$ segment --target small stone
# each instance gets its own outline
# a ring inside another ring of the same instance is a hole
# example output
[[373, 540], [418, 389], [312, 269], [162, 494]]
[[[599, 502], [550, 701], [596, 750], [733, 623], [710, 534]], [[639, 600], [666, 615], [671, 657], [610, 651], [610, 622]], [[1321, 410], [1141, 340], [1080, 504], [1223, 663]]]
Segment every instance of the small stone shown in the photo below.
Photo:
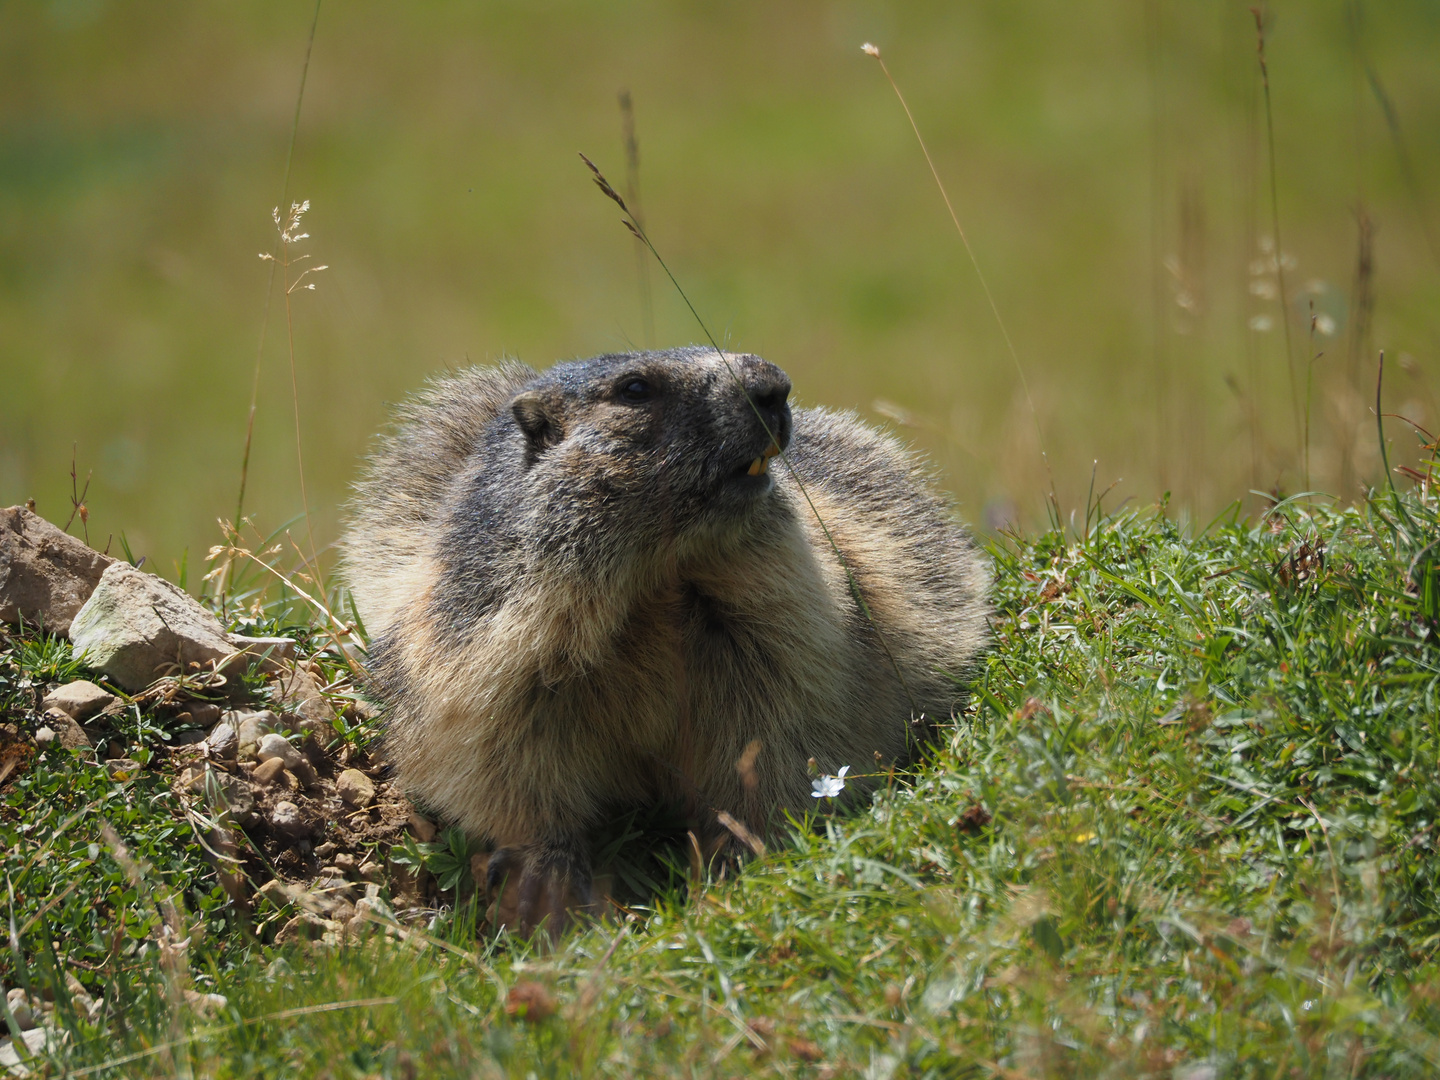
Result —
[[343, 933], [343, 925], [310, 912], [301, 912], [289, 920], [276, 934], [274, 941], [276, 945], [318, 941], [326, 939], [327, 935]]
[[222, 721], [213, 727], [206, 739], [204, 745], [207, 756], [224, 761], [233, 761], [237, 759], [239, 743], [235, 727], [228, 722]]
[[377, 888], [385, 878], [385, 870], [383, 865], [377, 861], [371, 860], [363, 863], [359, 866], [356, 872], [359, 877]]
[[93, 743], [80, 724], [60, 709], [50, 709], [45, 712], [44, 717], [45, 725], [55, 732], [61, 746], [66, 749], [75, 750], [87, 750], [93, 748]]
[[279, 671], [283, 669], [283, 663], [294, 659], [296, 643], [293, 639], [281, 637], [260, 637], [235, 634], [229, 634], [228, 639], [231, 645], [245, 656], [249, 662], [257, 663], [265, 671]]
[[332, 862], [338, 872], [349, 876], [355, 872], [357, 865], [357, 861], [355, 855], [348, 853], [336, 853], [333, 858]]
[[409, 816], [407, 823], [411, 831], [419, 841], [428, 843], [433, 840], [437, 833], [437, 826], [417, 812], [412, 812]]
[[58, 737], [56, 732], [48, 726], [42, 726], [36, 730], [34, 737], [35, 742], [38, 746], [45, 747], [56, 741]]
[[21, 621], [63, 636], [69, 633], [72, 620], [94, 591], [106, 568], [114, 561], [20, 505], [0, 510], [0, 621], [13, 623]]
[[87, 720], [113, 703], [116, 697], [91, 681], [77, 680], [62, 686], [48, 694], [42, 701], [42, 709], [60, 709], [77, 721]]
[[264, 899], [277, 908], [282, 908], [290, 904], [293, 898], [291, 888], [281, 881], [272, 879], [256, 891], [256, 897]]
[[282, 800], [274, 805], [270, 812], [269, 819], [273, 828], [280, 833], [297, 838], [308, 838], [313, 832], [312, 826], [295, 803]]
[[228, 815], [231, 820], [243, 827], [253, 825], [258, 820], [255, 797], [249, 786], [240, 779], [217, 770], [210, 770], [205, 788], [207, 804], [215, 815]]
[[335, 784], [337, 795], [348, 805], [357, 808], [366, 808], [374, 802], [376, 795], [375, 786], [366, 774], [356, 769], [345, 769], [337, 778]]
[[314, 852], [317, 858], [324, 859], [328, 859], [340, 849], [334, 841], [327, 841], [315, 847]]
[[275, 757], [261, 762], [251, 774], [251, 778], [254, 783], [268, 786], [276, 783], [285, 771], [284, 762], [281, 758]]
[[203, 1017], [209, 1018], [219, 1011], [228, 1007], [228, 1000], [226, 996], [216, 993], [203, 993], [186, 987], [184, 991], [185, 1000], [196, 1013]]
[[224, 711], [220, 705], [208, 702], [192, 701], [187, 708], [194, 724], [201, 727], [209, 727], [221, 720]]
[[317, 780], [314, 768], [301, 752], [283, 736], [275, 732], [262, 736], [257, 747], [256, 757], [263, 763], [270, 760], [278, 759], [283, 761], [285, 769], [295, 775], [306, 786], [310, 786]]
[[17, 1023], [22, 1030], [28, 1030], [36, 1027], [33, 1010], [28, 998], [23, 988], [17, 987], [7, 991], [6, 997], [9, 1008]]
[[140, 762], [124, 757], [106, 761], [106, 766], [112, 779], [118, 782], [128, 781], [138, 775], [142, 768]]
[[66, 986], [74, 1005], [83, 1010], [87, 1018], [93, 1022], [99, 1018], [103, 1010], [103, 1004], [92, 997], [81, 982], [72, 973], [66, 972]]
[[[29, 1067], [23, 1063], [18, 1052], [13, 1045], [13, 1040], [7, 1039], [0, 1046], [0, 1070], [15, 1077], [27, 1077], [32, 1075]], [[21, 1036], [25, 1046], [27, 1059], [31, 1059], [36, 1055], [42, 1053], [47, 1047], [50, 1037], [49, 1029], [42, 1027], [36, 1027], [29, 1030], [22, 1031]]]
[[279, 725], [279, 718], [270, 710], [246, 713], [226, 713], [227, 720], [235, 727], [237, 739], [237, 755], [242, 760], [248, 760], [254, 757], [260, 741], [264, 735], [274, 732]]

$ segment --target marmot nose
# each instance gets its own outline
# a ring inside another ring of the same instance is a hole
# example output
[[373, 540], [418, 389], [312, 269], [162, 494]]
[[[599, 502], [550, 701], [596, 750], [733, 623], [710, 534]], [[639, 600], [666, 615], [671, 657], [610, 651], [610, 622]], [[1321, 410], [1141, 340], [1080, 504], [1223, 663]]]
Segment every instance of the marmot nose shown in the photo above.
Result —
[[741, 376], [746, 393], [755, 406], [767, 427], [776, 438], [782, 450], [789, 441], [789, 411], [787, 400], [791, 387], [790, 379], [781, 369], [765, 361], [753, 358], [744, 365]]

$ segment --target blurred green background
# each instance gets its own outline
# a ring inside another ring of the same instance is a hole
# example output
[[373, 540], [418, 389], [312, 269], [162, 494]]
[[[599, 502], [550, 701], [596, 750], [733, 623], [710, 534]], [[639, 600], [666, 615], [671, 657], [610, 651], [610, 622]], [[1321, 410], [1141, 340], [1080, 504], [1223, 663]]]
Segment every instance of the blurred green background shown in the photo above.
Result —
[[[1266, 134], [1252, 15], [1243, 1], [1132, 0], [1122, 3], [552, 3], [326, 4], [320, 12], [288, 193], [312, 201], [303, 249], [330, 268], [290, 298], [306, 488], [320, 544], [331, 542], [357, 461], [392, 402], [441, 369], [513, 355], [533, 363], [703, 338], [675, 293], [652, 266], [653, 332], [647, 326], [634, 244], [575, 156], [583, 149], [620, 185], [627, 171], [617, 93], [633, 94], [643, 212], [655, 241], [717, 334], [788, 369], [800, 400], [849, 407], [896, 427], [930, 454], [971, 522], [1039, 521], [1052, 482], [1063, 513], [1083, 507], [1093, 470], [1110, 503], [1173, 491], [1176, 511], [1203, 517], [1252, 488], [1301, 488], [1304, 389], [1313, 351], [1310, 486], [1349, 497], [1379, 476], [1372, 413], [1376, 349], [1387, 349], [1386, 407], [1431, 426], [1440, 335], [1440, 6], [1432, 0], [1284, 0], [1266, 9], [1280, 220], [1297, 392], [1291, 392], [1273, 255]], [[164, 574], [188, 551], [192, 571], [235, 509], [252, 380], [264, 326], [247, 509], [268, 530], [301, 512], [284, 301], [257, 253], [270, 250], [313, 6], [307, 2], [139, 4], [54, 0], [0, 6], [0, 505], [33, 497], [52, 520], [69, 516], [72, 445], [97, 547], [121, 533]], [[862, 41], [875, 41], [910, 101], [1015, 344], [1029, 398], [900, 107]], [[1391, 421], [1396, 460], [1414, 460], [1415, 439]], [[1372, 270], [1358, 270], [1367, 221]]]

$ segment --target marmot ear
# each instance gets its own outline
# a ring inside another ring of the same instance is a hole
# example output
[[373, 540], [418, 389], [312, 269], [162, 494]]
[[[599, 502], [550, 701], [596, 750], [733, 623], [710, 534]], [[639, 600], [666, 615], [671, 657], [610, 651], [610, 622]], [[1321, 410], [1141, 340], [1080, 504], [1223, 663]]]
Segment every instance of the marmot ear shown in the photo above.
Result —
[[511, 410], [527, 441], [530, 458], [557, 444], [563, 439], [563, 430], [561, 426], [559, 412], [554, 403], [539, 392], [531, 390], [518, 395], [511, 401]]

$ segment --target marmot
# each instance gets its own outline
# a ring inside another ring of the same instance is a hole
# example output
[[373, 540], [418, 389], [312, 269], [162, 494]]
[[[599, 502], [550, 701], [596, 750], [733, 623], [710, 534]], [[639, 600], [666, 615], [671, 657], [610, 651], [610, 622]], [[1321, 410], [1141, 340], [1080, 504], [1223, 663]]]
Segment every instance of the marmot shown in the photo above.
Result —
[[[948, 718], [963, 701], [963, 677], [985, 638], [988, 574], [985, 561], [914, 455], [851, 413], [788, 406], [791, 383], [782, 370], [758, 357], [692, 347], [560, 363], [541, 374], [515, 361], [443, 376], [402, 406], [357, 487], [343, 544], [343, 569], [371, 641], [369, 672], [391, 707], [387, 752], [407, 793], [494, 848], [490, 876], [519, 880], [519, 922], [525, 930], [591, 902], [586, 833], [615, 808], [668, 800], [689, 806], [717, 837], [716, 813], [723, 810], [761, 836], [813, 805], [809, 760], [826, 773], [873, 774], [910, 756], [920, 724]], [[850, 777], [847, 797], [874, 785], [864, 775]]]

